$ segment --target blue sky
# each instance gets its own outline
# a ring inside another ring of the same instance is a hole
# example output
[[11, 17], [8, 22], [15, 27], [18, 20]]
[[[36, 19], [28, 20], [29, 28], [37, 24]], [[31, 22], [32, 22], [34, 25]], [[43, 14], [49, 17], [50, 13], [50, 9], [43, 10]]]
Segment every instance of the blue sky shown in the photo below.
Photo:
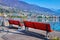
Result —
[[21, 0], [24, 1], [30, 4], [34, 4], [39, 6], [48, 8], [53, 9], [60, 9], [60, 0]]

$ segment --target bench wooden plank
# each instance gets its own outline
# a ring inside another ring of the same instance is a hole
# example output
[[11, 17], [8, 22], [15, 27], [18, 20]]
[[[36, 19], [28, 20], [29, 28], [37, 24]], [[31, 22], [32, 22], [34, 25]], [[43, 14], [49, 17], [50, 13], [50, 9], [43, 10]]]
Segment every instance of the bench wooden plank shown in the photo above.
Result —
[[46, 24], [42, 23], [40, 23], [34, 22], [34, 26], [36, 29], [45, 30], [46, 30]]
[[11, 24], [22, 26], [21, 24], [22, 23], [16, 20], [8, 20], [10, 25]]
[[36, 22], [24, 21], [25, 28], [26, 27], [28, 27], [37, 29], [45, 31], [52, 32], [51, 27], [50, 29], [50, 24], [42, 23]]
[[34, 28], [34, 27], [32, 22], [24, 21], [24, 23], [25, 27], [29, 27]]

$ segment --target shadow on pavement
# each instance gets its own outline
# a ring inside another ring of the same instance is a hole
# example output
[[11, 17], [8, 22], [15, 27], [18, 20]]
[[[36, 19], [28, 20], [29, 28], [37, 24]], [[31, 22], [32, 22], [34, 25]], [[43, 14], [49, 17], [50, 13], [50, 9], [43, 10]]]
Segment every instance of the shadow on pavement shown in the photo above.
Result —
[[49, 40], [49, 39], [45, 37], [45, 35], [37, 33], [30, 31], [26, 31], [24, 30], [20, 32], [24, 33], [22, 35], [30, 36], [33, 37], [45, 40]]

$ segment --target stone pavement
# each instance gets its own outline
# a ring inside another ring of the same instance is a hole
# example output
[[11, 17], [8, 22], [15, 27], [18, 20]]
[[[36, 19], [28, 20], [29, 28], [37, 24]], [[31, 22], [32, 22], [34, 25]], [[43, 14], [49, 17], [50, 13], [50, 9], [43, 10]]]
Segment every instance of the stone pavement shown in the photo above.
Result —
[[[12, 32], [6, 33], [8, 32], [0, 32], [0, 40], [50, 40], [46, 38], [45, 39], [46, 32], [44, 31], [39, 30], [35, 29], [31, 29], [30, 27], [29, 31], [22, 30], [19, 32], [15, 29], [9, 29], [5, 27], [4, 26], [4, 30], [8, 30]], [[49, 38], [56, 37], [54, 36], [59, 37], [60, 37], [60, 32], [59, 32], [53, 31], [55, 32], [49, 33]], [[1, 30], [1, 26], [0, 28]], [[17, 32], [17, 33], [16, 34], [16, 32]]]

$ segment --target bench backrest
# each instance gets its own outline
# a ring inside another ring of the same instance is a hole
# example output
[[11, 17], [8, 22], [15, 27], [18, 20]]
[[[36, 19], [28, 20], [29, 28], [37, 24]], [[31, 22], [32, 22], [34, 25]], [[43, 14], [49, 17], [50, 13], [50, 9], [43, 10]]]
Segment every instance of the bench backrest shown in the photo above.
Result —
[[28, 21], [24, 21], [24, 25], [27, 27], [29, 27], [34, 28], [34, 27], [33, 23]]
[[50, 24], [42, 23], [36, 22], [24, 21], [25, 28], [26, 27], [28, 27], [38, 29], [50, 32], [52, 32], [51, 27], [50, 29]]
[[8, 20], [10, 25], [11, 24], [22, 26], [20, 25], [22, 24], [18, 21], [16, 20]]

